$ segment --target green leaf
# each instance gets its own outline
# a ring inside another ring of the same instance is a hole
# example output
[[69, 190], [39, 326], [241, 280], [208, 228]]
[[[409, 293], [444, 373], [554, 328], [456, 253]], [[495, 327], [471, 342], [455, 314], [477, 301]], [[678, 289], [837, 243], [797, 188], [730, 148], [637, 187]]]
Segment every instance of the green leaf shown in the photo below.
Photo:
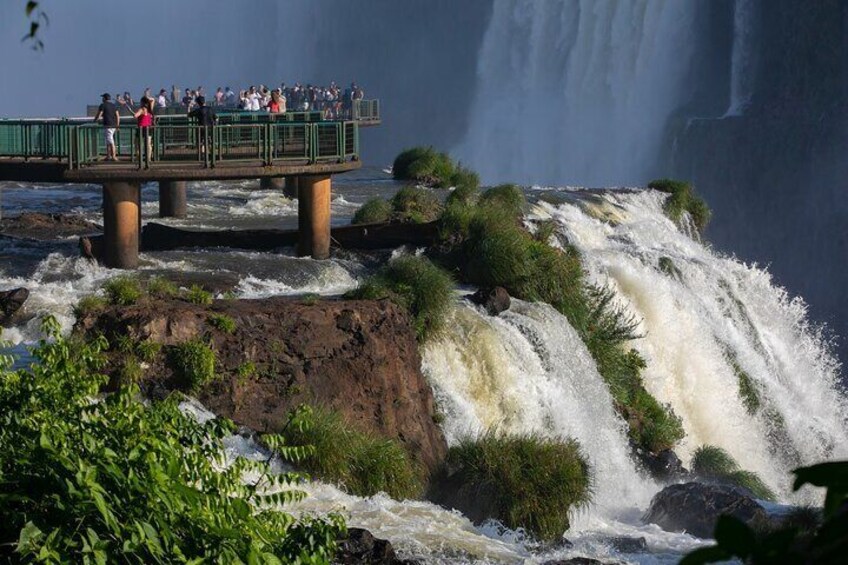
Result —
[[32, 521], [28, 521], [21, 530], [16, 551], [19, 553], [29, 553], [36, 549], [44, 535], [44, 534]]

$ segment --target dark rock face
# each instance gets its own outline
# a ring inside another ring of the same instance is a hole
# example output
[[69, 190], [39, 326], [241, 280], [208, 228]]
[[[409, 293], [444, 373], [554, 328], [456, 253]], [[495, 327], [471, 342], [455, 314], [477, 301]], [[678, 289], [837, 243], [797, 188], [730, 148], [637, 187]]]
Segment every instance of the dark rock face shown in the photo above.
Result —
[[551, 560], [543, 563], [543, 565], [604, 565], [603, 562], [595, 559], [584, 557], [575, 557], [571, 558], [558, 560]]
[[96, 233], [101, 230], [98, 226], [78, 216], [63, 214], [45, 214], [28, 212], [17, 216], [3, 219], [0, 223], [0, 233], [11, 236], [47, 240], [70, 236]]
[[29, 296], [29, 291], [25, 288], [18, 288], [7, 291], [0, 291], [0, 326], [4, 325], [12, 320], [13, 316], [19, 311]]
[[654, 523], [668, 531], [683, 531], [701, 538], [712, 538], [717, 519], [722, 515], [730, 515], [750, 525], [768, 524], [769, 518], [764, 509], [751, 497], [730, 486], [690, 482], [690, 483], [670, 485], [655, 495], [648, 511], [642, 519], [647, 523]]
[[[179, 301], [147, 301], [130, 307], [114, 307], [87, 315], [77, 322], [77, 331], [93, 334], [101, 331], [111, 343], [116, 336], [127, 335], [137, 342], [148, 339], [166, 346], [144, 374], [141, 384], [148, 392], [172, 390], [181, 386], [166, 363], [166, 348], [200, 336], [210, 342], [216, 354], [216, 373], [220, 378], [195, 395], [210, 410], [260, 432], [277, 432], [284, 426], [289, 412], [301, 404], [317, 404], [336, 410], [355, 427], [403, 442], [410, 454], [432, 471], [444, 460], [447, 449], [443, 435], [434, 421], [434, 403], [431, 389], [420, 371], [421, 362], [416, 339], [407, 312], [388, 301], [319, 301], [313, 305], [283, 297], [258, 300], [219, 300], [207, 307]], [[213, 327], [208, 320], [212, 314], [223, 314], [235, 320], [236, 329], [231, 335]]]
[[392, 546], [389, 541], [376, 538], [368, 531], [360, 528], [349, 528], [347, 539], [340, 540], [334, 562], [345, 565], [362, 564], [385, 565], [398, 565], [409, 562], [398, 559]]
[[644, 537], [613, 537], [608, 540], [611, 547], [622, 553], [638, 553], [647, 552], [648, 548], [646, 540]]
[[484, 306], [488, 313], [493, 316], [509, 309], [511, 303], [511, 299], [506, 289], [499, 287], [489, 289], [481, 288], [470, 297], [471, 301], [477, 304]]
[[631, 442], [631, 449], [644, 469], [654, 478], [661, 481], [672, 481], [684, 478], [688, 473], [679, 457], [670, 449], [662, 451], [656, 454], [648, 452]]

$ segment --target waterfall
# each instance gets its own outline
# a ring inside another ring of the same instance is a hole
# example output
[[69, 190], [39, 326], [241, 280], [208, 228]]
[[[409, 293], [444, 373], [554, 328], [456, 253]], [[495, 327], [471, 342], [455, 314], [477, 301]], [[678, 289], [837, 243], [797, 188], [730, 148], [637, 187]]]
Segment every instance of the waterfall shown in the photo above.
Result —
[[687, 76], [697, 40], [694, 33], [697, 3], [659, 0], [563, 0], [559, 1], [495, 0], [492, 18], [481, 48], [478, 66], [478, 81], [467, 136], [455, 152], [488, 182], [560, 183], [564, 180], [591, 186], [610, 186], [649, 179], [655, 168], [668, 120], [686, 100]]
[[731, 65], [731, 83], [730, 104], [725, 116], [737, 116], [743, 114], [752, 97], [755, 84], [756, 48], [757, 0], [736, 0], [734, 8], [732, 58]]
[[[663, 403], [668, 403], [681, 418], [687, 436], [677, 451], [686, 463], [696, 447], [707, 443], [725, 448], [745, 469], [758, 473], [784, 501], [811, 502], [810, 494], [791, 494], [791, 470], [797, 466], [848, 457], [848, 411], [845, 394], [838, 383], [840, 367], [821, 328], [809, 325], [806, 304], [773, 283], [768, 272], [716, 253], [682, 233], [662, 212], [665, 195], [653, 191], [627, 192], [605, 192], [593, 207], [571, 203], [557, 206], [544, 203], [537, 208], [539, 216], [555, 218], [564, 237], [581, 251], [586, 269], [595, 283], [612, 285], [627, 309], [641, 320], [644, 337], [631, 343], [649, 363], [644, 375], [646, 388]], [[761, 402], [754, 416], [749, 415], [739, 392], [739, 371], [746, 373]]]

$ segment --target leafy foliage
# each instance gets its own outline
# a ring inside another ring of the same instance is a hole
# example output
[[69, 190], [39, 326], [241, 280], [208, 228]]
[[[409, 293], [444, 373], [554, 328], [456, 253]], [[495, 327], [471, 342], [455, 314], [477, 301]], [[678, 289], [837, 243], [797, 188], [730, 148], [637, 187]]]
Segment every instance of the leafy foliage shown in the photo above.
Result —
[[698, 230], [703, 233], [711, 218], [711, 211], [705, 201], [697, 195], [694, 188], [690, 183], [671, 179], [659, 179], [649, 183], [647, 187], [671, 194], [665, 202], [664, 209], [667, 216], [675, 222], [679, 222], [684, 212], [688, 212]]
[[399, 500], [419, 497], [423, 490], [423, 473], [404, 448], [396, 441], [361, 432], [344, 420], [339, 413], [324, 408], [304, 406], [293, 412], [282, 434], [290, 444], [308, 444], [314, 448], [302, 461], [302, 467], [318, 478], [337, 484], [346, 491], [359, 496], [370, 496], [382, 491]]
[[356, 212], [352, 220], [352, 224], [365, 224], [386, 222], [390, 220], [392, 212], [391, 205], [385, 200], [378, 197], [374, 197], [363, 204]]
[[820, 564], [841, 563], [848, 554], [848, 467], [848, 460], [818, 464], [810, 467], [799, 468], [794, 471], [796, 478], [792, 487], [796, 490], [807, 484], [827, 488], [823, 513], [823, 520], [819, 525], [818, 520], [798, 520], [797, 515], [788, 519], [779, 527], [771, 531], [758, 532], [733, 516], [720, 516], [715, 531], [716, 545], [698, 549], [688, 555], [681, 561], [681, 565], [698, 565], [730, 560], [735, 558], [754, 565], [778, 563], [795, 564]]
[[755, 473], [739, 469], [737, 462], [724, 450], [716, 446], [706, 445], [698, 448], [694, 453], [691, 465], [692, 472], [700, 477], [741, 487], [747, 489], [757, 497], [766, 500], [775, 501], [775, 495]]
[[347, 298], [374, 299], [389, 299], [408, 310], [413, 319], [413, 323], [419, 340], [423, 341], [437, 334], [443, 327], [445, 319], [452, 305], [454, 284], [450, 275], [426, 258], [406, 255], [396, 258], [367, 280], [358, 288], [346, 295]]
[[193, 339], [168, 348], [168, 362], [178, 378], [191, 390], [195, 392], [216, 379], [215, 366], [216, 359], [215, 352], [203, 341], [199, 339]]
[[450, 480], [459, 485], [459, 496], [473, 500], [492, 508], [495, 517], [511, 528], [523, 528], [544, 541], [558, 539], [569, 527], [569, 511], [589, 504], [591, 496], [591, 483], [588, 465], [575, 439], [564, 440], [545, 438], [537, 435], [509, 436], [496, 432], [488, 432], [475, 439], [467, 438], [449, 450], [446, 465], [453, 471]]
[[[121, 386], [113, 394], [98, 396], [108, 377], [100, 374], [106, 342], [101, 338], [86, 344], [72, 344], [58, 335], [58, 324], [49, 318], [44, 328], [52, 337], [32, 352], [38, 362], [28, 368], [10, 372], [8, 362], [0, 368], [0, 520], [0, 559], [4, 562], [95, 563], [329, 563], [345, 526], [337, 516], [324, 521], [305, 517], [298, 521], [279, 509], [282, 504], [301, 499], [305, 495], [292, 487], [300, 476], [293, 474], [273, 474], [265, 463], [239, 459], [228, 465], [221, 439], [234, 430], [231, 423], [215, 419], [203, 424], [182, 414], [176, 397], [153, 403], [142, 402], [136, 385]], [[289, 460], [298, 460], [309, 449], [289, 446], [281, 437], [268, 440]]]
[[128, 276], [121, 276], [108, 280], [103, 287], [110, 304], [124, 306], [135, 304], [143, 295], [143, 290], [141, 284], [137, 278]]

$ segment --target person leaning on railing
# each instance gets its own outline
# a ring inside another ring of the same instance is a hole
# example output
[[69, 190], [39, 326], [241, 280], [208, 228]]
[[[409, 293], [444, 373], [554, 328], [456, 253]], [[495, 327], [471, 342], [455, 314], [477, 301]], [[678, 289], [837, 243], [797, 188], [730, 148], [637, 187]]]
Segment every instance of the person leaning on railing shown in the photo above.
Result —
[[[137, 124], [139, 128], [140, 134], [144, 142], [146, 153], [146, 161], [149, 162], [152, 158], [152, 144], [151, 129], [153, 125], [154, 115], [154, 102], [152, 98], [144, 96], [141, 100], [141, 106], [132, 114], [137, 120]], [[141, 151], [141, 144], [138, 149]]]
[[103, 120], [105, 145], [106, 144], [106, 161], [113, 161], [117, 160], [114, 135], [120, 124], [120, 116], [116, 105], [111, 102], [111, 95], [105, 92], [102, 96], [103, 101], [100, 105], [94, 118], [95, 123], [102, 118]]
[[198, 128], [198, 147], [202, 153], [206, 153], [206, 146], [205, 141], [211, 133], [210, 129], [214, 126], [218, 119], [214, 109], [206, 105], [204, 96], [198, 96], [195, 100], [197, 107], [188, 113], [189, 118], [196, 120]]

